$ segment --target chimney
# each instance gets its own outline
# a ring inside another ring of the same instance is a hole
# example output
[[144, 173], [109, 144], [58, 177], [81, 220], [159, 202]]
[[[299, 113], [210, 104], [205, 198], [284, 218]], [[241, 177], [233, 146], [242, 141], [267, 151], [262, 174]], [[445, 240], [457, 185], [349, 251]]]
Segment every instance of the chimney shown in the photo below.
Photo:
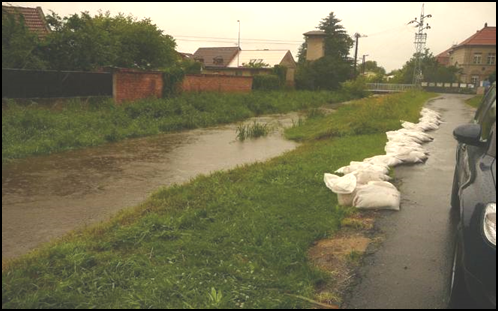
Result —
[[307, 49], [306, 58], [307, 61], [313, 61], [319, 59], [324, 56], [324, 42], [326, 35], [323, 31], [311, 31], [303, 34], [306, 38]]
[[484, 26], [486, 29], [488, 27], [488, 23], [486, 22]]

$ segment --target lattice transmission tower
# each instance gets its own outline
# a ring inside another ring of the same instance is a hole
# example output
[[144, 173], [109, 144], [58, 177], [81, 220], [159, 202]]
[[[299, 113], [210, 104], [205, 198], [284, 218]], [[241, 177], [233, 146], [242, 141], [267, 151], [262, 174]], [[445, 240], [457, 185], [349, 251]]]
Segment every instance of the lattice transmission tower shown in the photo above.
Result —
[[418, 85], [422, 82], [423, 78], [422, 65], [422, 58], [424, 53], [427, 40], [427, 34], [425, 30], [431, 29], [428, 23], [424, 23], [426, 18], [431, 18], [432, 16], [431, 14], [425, 15], [424, 10], [424, 3], [422, 6], [420, 18], [418, 20], [416, 16], [416, 18], [407, 24], [414, 24], [414, 28], [419, 29], [415, 35], [415, 47], [416, 51], [415, 56], [415, 62], [413, 78], [413, 84]]

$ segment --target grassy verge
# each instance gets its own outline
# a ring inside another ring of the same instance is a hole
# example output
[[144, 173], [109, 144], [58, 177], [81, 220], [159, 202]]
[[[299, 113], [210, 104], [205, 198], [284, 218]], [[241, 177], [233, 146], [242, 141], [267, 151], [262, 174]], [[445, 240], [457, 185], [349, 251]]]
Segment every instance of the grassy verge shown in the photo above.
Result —
[[466, 100], [466, 104], [467, 104], [472, 107], [477, 108], [478, 108], [484, 97], [484, 95], [478, 95]]
[[145, 100], [117, 107], [109, 100], [84, 106], [78, 101], [74, 101], [61, 110], [42, 109], [43, 105], [20, 106], [11, 102], [2, 113], [2, 162], [12, 159], [98, 145], [130, 138], [154, 135], [159, 133], [206, 127], [239, 121], [262, 114], [281, 113], [321, 106], [328, 103], [336, 103], [354, 98], [343, 92], [317, 92], [295, 91], [293, 92], [255, 92], [248, 94], [193, 93], [170, 99]]
[[[287, 130], [286, 137], [293, 140], [300, 141], [314, 140], [335, 137], [376, 133], [385, 133], [386, 131], [395, 130], [400, 128], [400, 120], [405, 120], [413, 122], [417, 122], [420, 116], [421, 103], [423, 103], [430, 98], [435, 96], [435, 94], [415, 91], [411, 92], [379, 97], [371, 97], [360, 100], [343, 107], [336, 112], [326, 116], [308, 119]], [[412, 103], [420, 103], [417, 105]]]
[[[323, 174], [356, 160], [382, 153], [386, 140], [384, 132], [309, 142], [295, 150], [273, 160], [197, 178], [188, 184], [160, 190], [141, 206], [122, 212], [110, 222], [71, 235], [36, 252], [5, 265], [2, 270], [2, 308], [308, 308], [310, 303], [298, 297], [313, 297], [316, 286], [327, 280], [328, 276], [310, 265], [307, 256], [308, 249], [314, 241], [329, 236], [338, 230], [344, 217], [351, 211], [336, 206], [338, 201], [323, 184]], [[406, 94], [397, 98], [412, 98], [404, 102], [414, 110], [420, 109], [426, 96]], [[380, 109], [369, 102], [362, 102], [373, 110]], [[414, 116], [406, 115], [405, 120]]]

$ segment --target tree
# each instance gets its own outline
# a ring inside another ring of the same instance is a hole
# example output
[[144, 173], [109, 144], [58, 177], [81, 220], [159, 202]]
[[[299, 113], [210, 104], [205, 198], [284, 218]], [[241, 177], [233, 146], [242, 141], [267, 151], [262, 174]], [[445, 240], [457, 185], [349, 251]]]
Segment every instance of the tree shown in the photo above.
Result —
[[270, 66], [270, 65], [261, 61], [252, 60], [248, 63], [244, 63], [243, 62], [242, 67], [249, 68], [269, 68]]
[[109, 12], [91, 17], [88, 12], [83, 12], [79, 15], [75, 14], [62, 18], [53, 12], [47, 17], [47, 21], [54, 30], [47, 38], [48, 42], [44, 49], [47, 58], [53, 69], [80, 70], [89, 70], [104, 66], [110, 66], [145, 69], [157, 69], [171, 66], [176, 62], [177, 56], [174, 50], [176, 44], [171, 36], [165, 35], [148, 19], [138, 20], [132, 16], [125, 16], [121, 14], [111, 17]]
[[2, 66], [13, 68], [46, 69], [63, 70], [92, 70], [105, 66], [109, 66], [144, 69], [160, 69], [174, 66], [177, 62], [178, 56], [175, 51], [176, 43], [172, 37], [165, 34], [153, 24], [149, 18], [138, 20], [132, 16], [126, 16], [122, 14], [112, 17], [109, 12], [105, 13], [100, 13], [92, 17], [87, 11], [62, 18], [53, 12], [45, 17], [52, 32], [43, 40], [38, 40], [36, 34], [31, 33], [24, 24], [22, 15], [14, 16], [2, 10]]
[[494, 71], [487, 79], [490, 83], [494, 83], [496, 80], [496, 71]]
[[361, 66], [364, 66], [364, 72], [373, 72], [373, 73], [385, 75], [386, 74], [386, 70], [383, 67], [379, 66], [378, 65], [376, 61], [366, 61], [364, 65]]
[[325, 32], [326, 36], [324, 42], [324, 54], [325, 56], [341, 58], [345, 60], [348, 58], [350, 49], [351, 49], [354, 43], [353, 39], [347, 35], [345, 28], [339, 24], [342, 21], [336, 18], [333, 12], [331, 12], [328, 17], [325, 18], [320, 22], [319, 29]]
[[29, 31], [25, 24], [23, 14], [12, 14], [2, 9], [2, 68], [36, 69], [43, 69], [47, 67], [39, 52], [39, 40], [37, 35]]
[[[420, 54], [422, 71], [424, 77], [423, 82], [431, 82], [448, 83], [457, 82], [458, 80], [457, 74], [459, 73], [460, 69], [454, 66], [448, 66], [448, 67], [441, 65], [430, 51], [427, 48], [421, 56]], [[404, 83], [409, 84], [413, 82], [413, 77], [416, 59], [417, 55], [415, 53], [412, 58], [404, 64], [404, 66], [399, 70], [395, 72], [395, 77], [389, 82], [398, 83]]]
[[307, 48], [305, 43], [301, 46], [298, 58], [299, 64], [296, 74], [296, 87], [304, 89], [324, 89], [331, 90], [339, 88], [341, 83], [351, 78], [353, 73], [353, 63], [349, 56], [349, 52], [353, 44], [352, 38], [347, 35], [344, 27], [340, 24], [341, 20], [337, 19], [332, 11], [328, 16], [321, 21], [317, 28], [325, 32], [324, 45], [324, 57], [312, 62], [304, 60]]

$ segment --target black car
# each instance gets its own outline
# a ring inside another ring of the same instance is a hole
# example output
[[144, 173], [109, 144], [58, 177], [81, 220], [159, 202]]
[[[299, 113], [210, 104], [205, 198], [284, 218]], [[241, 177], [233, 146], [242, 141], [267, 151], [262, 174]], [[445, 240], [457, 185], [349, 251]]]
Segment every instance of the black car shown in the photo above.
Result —
[[454, 136], [458, 142], [457, 153], [457, 161], [454, 178], [451, 205], [458, 219], [457, 233], [451, 281], [450, 307], [460, 307], [471, 299], [481, 307], [496, 309], [496, 84], [491, 87], [486, 95], [477, 112], [473, 123], [457, 127], [454, 131]]

